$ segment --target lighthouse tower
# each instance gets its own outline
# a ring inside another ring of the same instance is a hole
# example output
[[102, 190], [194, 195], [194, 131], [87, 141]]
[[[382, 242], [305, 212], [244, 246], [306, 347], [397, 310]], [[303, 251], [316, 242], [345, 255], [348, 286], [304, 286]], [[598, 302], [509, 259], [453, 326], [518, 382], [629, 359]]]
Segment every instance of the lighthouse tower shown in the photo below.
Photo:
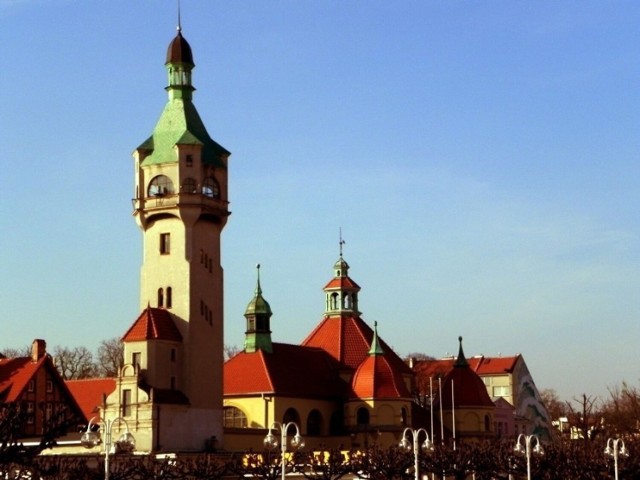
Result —
[[137, 451], [195, 451], [222, 447], [223, 284], [223, 274], [220, 257], [222, 232], [228, 216], [227, 164], [230, 153], [210, 137], [193, 103], [192, 71], [195, 66], [191, 49], [179, 26], [177, 34], [169, 45], [165, 64], [168, 74], [168, 101], [151, 136], [134, 151], [135, 177], [134, 215], [143, 237], [143, 263], [141, 268], [140, 315], [123, 337], [125, 349], [125, 364], [119, 375], [116, 390], [107, 399], [104, 412], [108, 417], [123, 416], [137, 441]]

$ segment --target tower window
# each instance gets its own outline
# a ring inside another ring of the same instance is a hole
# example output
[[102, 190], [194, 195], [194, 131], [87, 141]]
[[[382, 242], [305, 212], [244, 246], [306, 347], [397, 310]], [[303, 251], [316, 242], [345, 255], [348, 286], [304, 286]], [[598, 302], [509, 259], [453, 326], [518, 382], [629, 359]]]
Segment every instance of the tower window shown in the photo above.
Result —
[[175, 362], [176, 360], [176, 349], [172, 347], [170, 356], [171, 362]]
[[130, 389], [126, 389], [122, 391], [122, 403], [121, 401], [122, 416], [126, 417], [131, 416], [131, 391]]
[[167, 287], [166, 294], [166, 308], [168, 309], [172, 308], [172, 287]]
[[219, 184], [213, 177], [209, 177], [205, 179], [202, 189], [202, 193], [206, 196], [212, 198], [219, 198], [220, 194]]
[[132, 363], [136, 370], [141, 367], [141, 352], [133, 352], [132, 355]]
[[160, 254], [169, 254], [170, 252], [170, 233], [161, 233], [160, 236]]
[[171, 194], [175, 194], [173, 184], [170, 178], [164, 175], [158, 175], [152, 179], [149, 185], [148, 190], [148, 196], [162, 196]]
[[159, 288], [158, 291], [158, 295], [157, 304], [159, 308], [162, 308], [164, 305], [164, 293], [162, 288]]
[[183, 183], [182, 186], [182, 192], [192, 194], [197, 192], [197, 184], [195, 179], [191, 178], [186, 178]]
[[193, 155], [189, 154], [187, 155], [186, 156], [186, 166], [189, 167], [193, 166]]

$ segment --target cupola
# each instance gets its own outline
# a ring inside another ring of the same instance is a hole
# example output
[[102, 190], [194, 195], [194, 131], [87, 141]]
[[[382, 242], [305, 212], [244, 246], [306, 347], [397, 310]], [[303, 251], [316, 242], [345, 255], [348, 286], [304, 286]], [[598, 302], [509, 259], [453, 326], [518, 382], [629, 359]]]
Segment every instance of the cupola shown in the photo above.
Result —
[[272, 313], [269, 303], [263, 298], [260, 280], [260, 265], [256, 265], [257, 276], [257, 280], [254, 297], [249, 303], [247, 307], [244, 315], [246, 319], [245, 346], [245, 352], [250, 353], [261, 350], [267, 353], [272, 353], [272, 346], [270, 324], [270, 320]]

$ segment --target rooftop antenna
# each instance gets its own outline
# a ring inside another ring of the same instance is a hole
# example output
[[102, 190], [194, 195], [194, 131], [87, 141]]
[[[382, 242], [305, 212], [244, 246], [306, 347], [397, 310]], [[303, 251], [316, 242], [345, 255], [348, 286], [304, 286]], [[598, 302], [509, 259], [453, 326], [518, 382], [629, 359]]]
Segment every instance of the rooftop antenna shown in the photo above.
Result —
[[178, 22], [177, 31], [180, 33], [182, 29], [181, 26], [181, 15], [180, 4], [180, 0], [177, 0], [177, 4]]
[[341, 259], [343, 255], [343, 245], [346, 243], [342, 237], [341, 226], [339, 229], [339, 243], [340, 255]]

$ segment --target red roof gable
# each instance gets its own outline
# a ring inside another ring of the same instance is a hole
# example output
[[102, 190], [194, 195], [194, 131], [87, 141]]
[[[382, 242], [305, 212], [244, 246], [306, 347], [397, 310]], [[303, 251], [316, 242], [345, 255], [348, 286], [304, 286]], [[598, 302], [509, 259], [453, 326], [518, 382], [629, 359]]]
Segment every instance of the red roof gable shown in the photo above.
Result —
[[228, 360], [224, 365], [224, 396], [266, 393], [273, 393], [279, 395], [294, 395], [300, 397], [326, 398], [343, 395], [345, 386], [338, 374], [339, 364], [324, 351], [319, 349], [301, 346], [278, 343], [272, 343], [273, 349], [272, 353], [266, 353], [261, 350], [252, 353], [242, 352]]
[[411, 396], [400, 374], [395, 371], [385, 355], [371, 355], [359, 366], [354, 375], [352, 381], [352, 398], [361, 398], [365, 399], [370, 398], [384, 399], [397, 398], [410, 398]]
[[123, 342], [132, 341], [157, 340], [164, 340], [178, 342], [182, 342], [182, 337], [174, 322], [170, 313], [164, 309], [147, 307], [124, 335], [122, 339]]
[[85, 417], [89, 420], [93, 417], [99, 418], [99, 407], [103, 402], [103, 397], [114, 391], [116, 386], [116, 381], [112, 378], [91, 378], [93, 379], [70, 380], [65, 381], [66, 385], [80, 407]]
[[442, 407], [450, 410], [455, 402], [455, 408], [464, 407], [495, 407], [481, 378], [467, 365], [461, 366], [456, 364], [449, 372], [442, 381], [442, 395], [436, 398], [436, 405], [442, 398]]
[[[352, 370], [356, 370], [368, 355], [373, 337], [373, 331], [359, 316], [345, 315], [326, 316], [302, 343], [303, 346], [314, 347], [323, 349], [345, 367]], [[380, 344], [385, 352], [386, 357], [396, 371], [400, 373], [412, 373], [411, 370], [383, 340], [379, 339]]]
[[4, 358], [0, 360], [0, 401], [7, 402], [12, 402], [17, 400], [35, 374], [42, 366], [49, 357], [43, 355], [37, 362], [33, 362], [31, 357], [22, 357], [10, 359]]

